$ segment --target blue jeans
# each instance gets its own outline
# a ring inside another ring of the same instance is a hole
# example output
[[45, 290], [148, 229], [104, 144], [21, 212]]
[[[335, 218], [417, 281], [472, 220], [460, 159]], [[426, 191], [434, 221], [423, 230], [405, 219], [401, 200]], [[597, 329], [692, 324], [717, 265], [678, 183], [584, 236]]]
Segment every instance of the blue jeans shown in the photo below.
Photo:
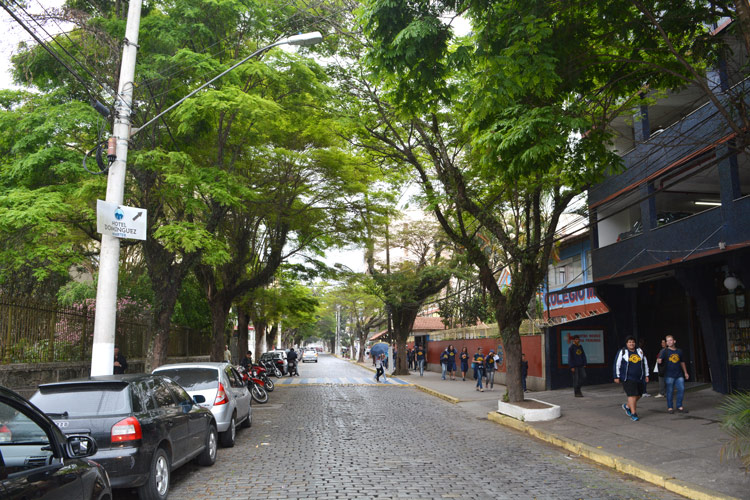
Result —
[[666, 394], [668, 408], [674, 408], [673, 404], [673, 391], [676, 387], [677, 392], [676, 403], [676, 408], [681, 408], [683, 404], [684, 387], [685, 381], [684, 377], [665, 377]]
[[418, 360], [418, 364], [420, 373], [420, 376], [423, 376], [425, 364], [425, 360], [423, 358], [422, 360]]
[[476, 386], [480, 389], [483, 389], [482, 382], [484, 374], [482, 369], [478, 368], [477, 369], [477, 382]]
[[442, 371], [442, 380], [444, 380], [446, 379], [447, 365], [446, 363], [441, 363]]

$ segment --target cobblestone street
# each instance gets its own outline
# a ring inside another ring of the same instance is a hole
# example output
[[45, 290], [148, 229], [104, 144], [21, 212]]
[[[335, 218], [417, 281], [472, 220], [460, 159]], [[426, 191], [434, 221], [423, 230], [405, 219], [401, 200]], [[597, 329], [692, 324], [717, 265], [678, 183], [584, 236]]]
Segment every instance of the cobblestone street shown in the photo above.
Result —
[[[185, 499], [304, 498], [452, 498], [627, 499], [661, 499], [682, 498], [657, 487], [607, 470], [483, 419], [472, 418], [460, 408], [406, 386], [359, 385], [348, 382], [323, 383], [324, 378], [363, 378], [367, 371], [329, 356], [322, 356], [319, 363], [300, 366], [301, 379], [315, 379], [314, 383], [278, 387], [267, 405], [253, 405], [254, 421], [251, 429], [239, 431], [235, 448], [220, 450], [214, 467], [205, 468], [190, 464], [173, 473], [170, 497]], [[130, 493], [119, 492], [116, 499], [131, 498]]]

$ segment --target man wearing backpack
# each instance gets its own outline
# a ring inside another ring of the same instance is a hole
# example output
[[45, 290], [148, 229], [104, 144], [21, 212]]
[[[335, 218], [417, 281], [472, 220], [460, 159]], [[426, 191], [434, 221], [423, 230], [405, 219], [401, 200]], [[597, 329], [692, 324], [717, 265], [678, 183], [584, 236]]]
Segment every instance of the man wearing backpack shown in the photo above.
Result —
[[636, 347], [636, 341], [634, 337], [628, 336], [626, 340], [626, 347], [620, 350], [617, 356], [614, 366], [614, 382], [618, 383], [622, 382], [624, 390], [628, 398], [627, 404], [623, 404], [622, 408], [633, 421], [638, 421], [639, 417], [637, 413], [637, 402], [643, 394], [649, 379], [648, 363], [642, 350]]

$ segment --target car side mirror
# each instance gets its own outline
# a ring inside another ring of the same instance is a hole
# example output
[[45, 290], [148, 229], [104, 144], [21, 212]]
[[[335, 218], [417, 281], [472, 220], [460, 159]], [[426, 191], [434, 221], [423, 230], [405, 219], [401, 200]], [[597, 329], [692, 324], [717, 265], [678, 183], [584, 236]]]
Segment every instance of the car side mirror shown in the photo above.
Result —
[[193, 395], [193, 401], [197, 404], [202, 404], [206, 402], [206, 400], [205, 396], [197, 394], [199, 395]]
[[71, 435], [67, 437], [66, 447], [65, 445], [67, 455], [71, 458], [82, 458], [89, 457], [97, 453], [98, 447], [95, 440], [92, 437], [84, 435]]

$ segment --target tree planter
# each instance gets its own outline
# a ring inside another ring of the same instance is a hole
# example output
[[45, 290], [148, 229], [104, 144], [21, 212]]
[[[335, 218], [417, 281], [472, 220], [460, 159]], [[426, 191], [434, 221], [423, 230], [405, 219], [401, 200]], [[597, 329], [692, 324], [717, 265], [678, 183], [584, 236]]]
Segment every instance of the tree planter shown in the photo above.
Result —
[[498, 402], [498, 412], [502, 414], [519, 420], [528, 422], [553, 420], [560, 417], [561, 413], [561, 409], [559, 405], [554, 405], [537, 400], [527, 398], [525, 401], [517, 403], [508, 403], [501, 401]]

